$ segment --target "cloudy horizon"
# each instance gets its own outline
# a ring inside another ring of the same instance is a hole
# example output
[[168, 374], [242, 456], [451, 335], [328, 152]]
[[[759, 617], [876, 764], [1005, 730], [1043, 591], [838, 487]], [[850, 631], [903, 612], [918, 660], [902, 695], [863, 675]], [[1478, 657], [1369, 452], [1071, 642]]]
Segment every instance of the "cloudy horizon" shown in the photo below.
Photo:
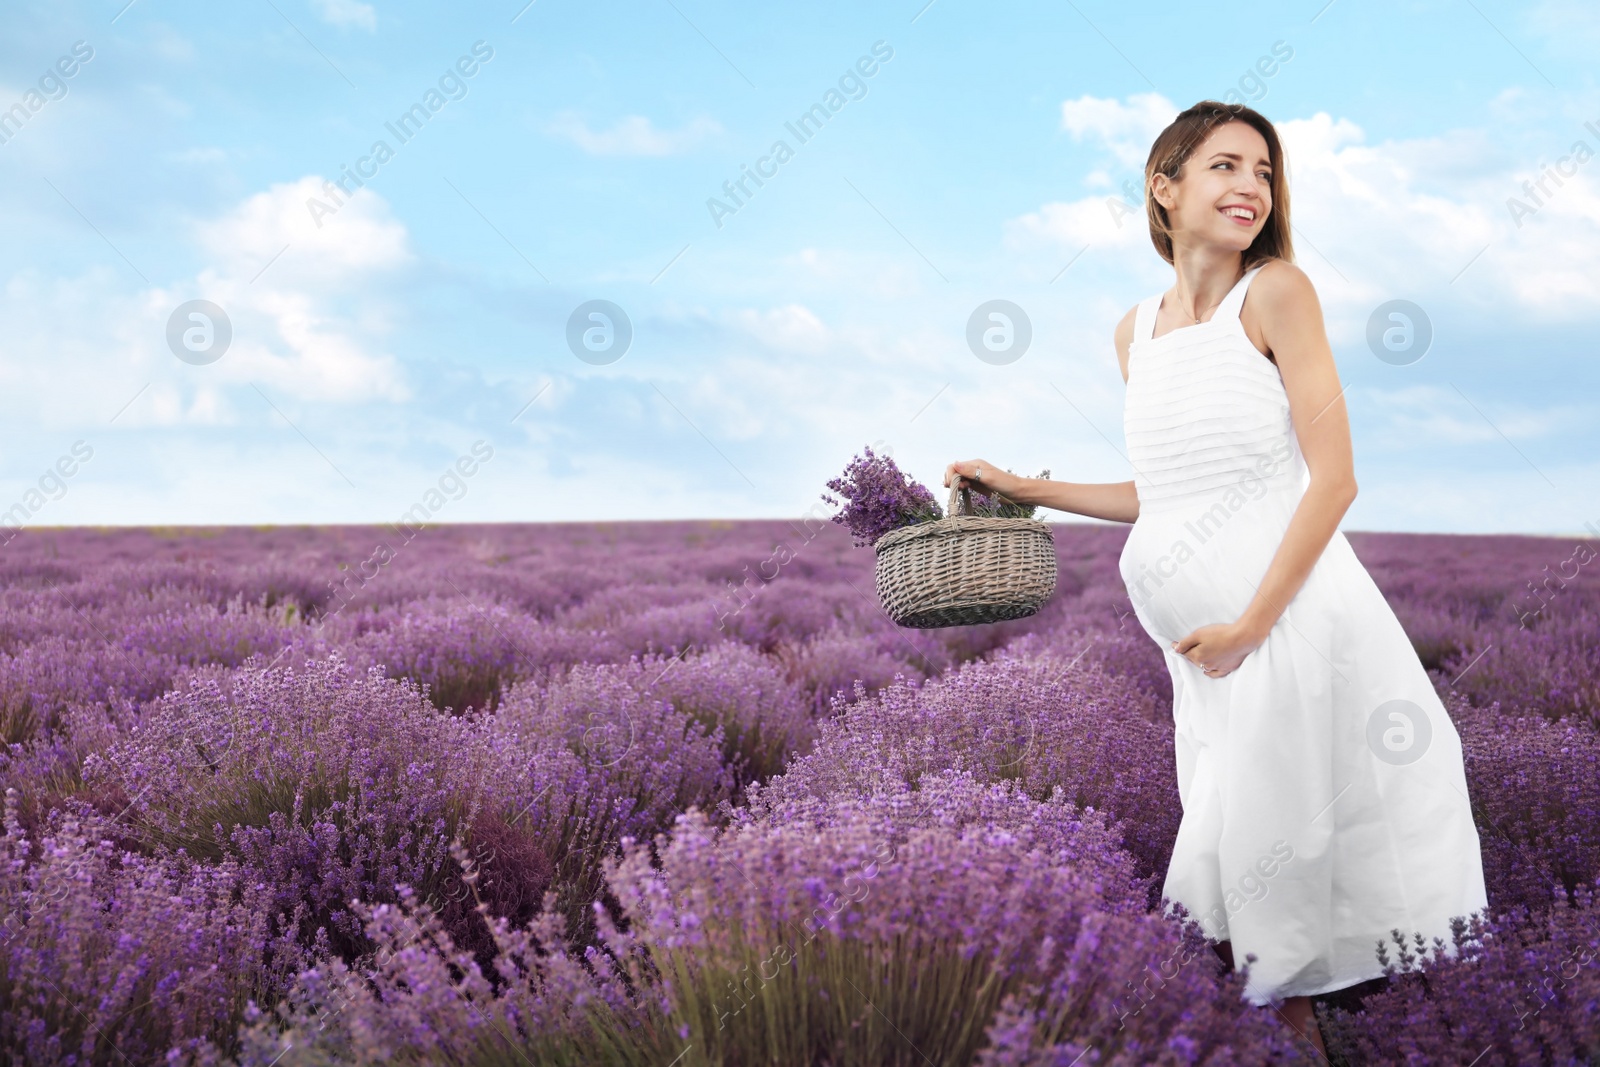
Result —
[[[884, 448], [936, 493], [945, 463], [970, 457], [1071, 481], [1127, 481], [1113, 327], [1130, 306], [1173, 281], [1150, 243], [1135, 196], [1150, 142], [1183, 106], [1232, 93], [1274, 120], [1286, 145], [1297, 262], [1315, 282], [1348, 400], [1360, 493], [1345, 529], [1582, 534], [1600, 515], [1594, 336], [1600, 324], [1600, 96], [1588, 57], [1600, 42], [1600, 15], [1571, 1], [1465, 11], [1442, 4], [1249, 6], [1226, 19], [1190, 12], [1156, 20], [1110, 4], [994, 12], [943, 1], [764, 13], [712, 3], [470, 4], [447, 13], [349, 0], [285, 0], [221, 9], [120, 1], [14, 11], [0, 53], [0, 168], [6, 176], [2, 378], [9, 401], [0, 509], [27, 508], [29, 525], [393, 522], [479, 441], [494, 451], [441, 522], [798, 517], [863, 445]], [[974, 309], [997, 298], [1022, 307], [1032, 328], [1028, 350], [1010, 363], [980, 360], [966, 340]], [[1380, 360], [1367, 339], [1375, 311], [1398, 299], [1423, 309], [1432, 338], [1420, 360]], [[217, 324], [190, 314], [220, 307], [227, 348], [208, 360]]]

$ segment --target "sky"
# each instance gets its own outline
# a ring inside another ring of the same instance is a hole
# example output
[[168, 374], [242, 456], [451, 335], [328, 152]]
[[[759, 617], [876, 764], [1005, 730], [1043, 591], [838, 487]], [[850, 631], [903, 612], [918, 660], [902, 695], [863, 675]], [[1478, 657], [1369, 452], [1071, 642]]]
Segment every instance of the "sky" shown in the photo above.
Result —
[[[874, 2], [757, 5], [688, 0], [382, 3], [357, 0], [115, 1], [9, 5], [0, 38], [0, 390], [0, 509], [36, 525], [386, 522], [427, 501], [435, 522], [794, 517], [808, 511], [856, 452], [871, 445], [937, 492], [947, 462], [979, 457], [1019, 473], [1083, 482], [1128, 481], [1113, 330], [1125, 311], [1175, 278], [1150, 243], [1137, 192], [1151, 141], [1181, 110], [1204, 97], [1249, 103], [1275, 123], [1286, 149], [1297, 262], [1316, 286], [1347, 401], [1359, 489], [1344, 529], [1600, 535], [1600, 86], [1600, 9], [1587, 0], [1194, 4]], [[969, 322], [995, 299], [1020, 308], [1030, 339], [997, 357], [969, 344]], [[1368, 342], [1393, 300], [1412, 310], [1413, 348], [1397, 356]]]

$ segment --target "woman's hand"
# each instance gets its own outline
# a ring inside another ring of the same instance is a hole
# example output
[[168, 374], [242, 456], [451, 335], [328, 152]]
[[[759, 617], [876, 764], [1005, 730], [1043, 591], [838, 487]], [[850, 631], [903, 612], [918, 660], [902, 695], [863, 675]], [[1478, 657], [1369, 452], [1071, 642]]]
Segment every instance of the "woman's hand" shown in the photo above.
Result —
[[1201, 626], [1171, 646], [1173, 650], [1201, 667], [1206, 677], [1215, 679], [1223, 677], [1238, 668], [1245, 658], [1265, 641], [1267, 635], [1245, 625], [1236, 622]]
[[1015, 500], [1014, 492], [1018, 489], [1023, 480], [1020, 476], [1012, 474], [985, 460], [978, 459], [951, 463], [946, 469], [943, 483], [948, 489], [955, 475], [959, 475], [968, 483], [969, 487], [987, 494], [997, 493], [1009, 499]]

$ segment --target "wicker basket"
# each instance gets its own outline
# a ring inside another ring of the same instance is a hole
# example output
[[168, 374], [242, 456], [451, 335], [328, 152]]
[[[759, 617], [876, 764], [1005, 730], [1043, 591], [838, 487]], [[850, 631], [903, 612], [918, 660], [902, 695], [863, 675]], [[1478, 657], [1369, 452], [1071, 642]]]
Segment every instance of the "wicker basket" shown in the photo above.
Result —
[[892, 530], [874, 542], [876, 591], [885, 610], [898, 625], [917, 629], [996, 622], [1032, 616], [1055, 590], [1057, 562], [1050, 525], [1033, 519], [981, 517], [972, 514], [970, 492], [959, 476], [952, 483], [947, 517]]

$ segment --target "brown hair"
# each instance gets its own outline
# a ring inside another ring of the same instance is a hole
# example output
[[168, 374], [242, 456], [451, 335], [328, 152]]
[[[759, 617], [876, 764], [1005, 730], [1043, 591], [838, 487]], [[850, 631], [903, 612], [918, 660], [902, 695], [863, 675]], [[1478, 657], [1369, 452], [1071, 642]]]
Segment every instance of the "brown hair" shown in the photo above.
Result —
[[1160, 133], [1153, 144], [1145, 168], [1145, 202], [1151, 239], [1159, 255], [1170, 264], [1174, 262], [1172, 234], [1168, 213], [1150, 191], [1154, 175], [1163, 173], [1172, 181], [1178, 181], [1185, 162], [1216, 128], [1230, 121], [1244, 121], [1260, 132], [1269, 149], [1271, 210], [1263, 228], [1242, 255], [1242, 266], [1245, 270], [1274, 257], [1294, 262], [1289, 214], [1289, 191], [1284, 154], [1274, 126], [1262, 114], [1242, 104], [1227, 104], [1208, 98], [1183, 111]]

